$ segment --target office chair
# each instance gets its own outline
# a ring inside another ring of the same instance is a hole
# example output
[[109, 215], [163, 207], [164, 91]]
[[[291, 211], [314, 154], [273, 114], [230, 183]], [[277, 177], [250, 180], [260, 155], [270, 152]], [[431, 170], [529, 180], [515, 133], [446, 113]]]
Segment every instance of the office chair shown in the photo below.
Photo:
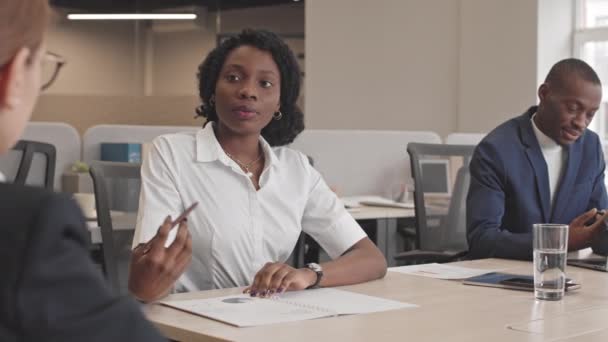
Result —
[[406, 147], [411, 161], [412, 174], [414, 178], [414, 193], [416, 232], [416, 249], [396, 254], [395, 259], [398, 264], [412, 264], [434, 262], [449, 262], [464, 258], [468, 249], [466, 238], [466, 198], [470, 182], [469, 165], [475, 146], [462, 145], [429, 144], [411, 143]]
[[102, 240], [100, 262], [105, 275], [108, 281], [117, 293], [124, 294], [128, 293], [128, 271], [131, 253], [131, 247], [135, 228], [141, 183], [140, 172], [141, 164], [103, 161], [92, 161], [90, 171], [93, 182], [95, 196], [97, 216], [97, 222], [100, 228]]
[[[301, 232], [295, 247], [288, 261], [290, 265], [296, 268], [304, 267], [307, 263], [319, 261], [320, 246], [312, 237], [305, 233]], [[314, 166], [314, 161], [311, 156], [307, 156], [309, 162], [311, 166]]]
[[[53, 191], [56, 160], [56, 148], [51, 144], [26, 140], [19, 140], [12, 150], [9, 155], [2, 158], [1, 167], [4, 172], [9, 172], [6, 176], [16, 184], [41, 186]], [[14, 178], [11, 177], [14, 172], [15, 166], [17, 169]], [[37, 157], [43, 157], [44, 161], [38, 159]]]

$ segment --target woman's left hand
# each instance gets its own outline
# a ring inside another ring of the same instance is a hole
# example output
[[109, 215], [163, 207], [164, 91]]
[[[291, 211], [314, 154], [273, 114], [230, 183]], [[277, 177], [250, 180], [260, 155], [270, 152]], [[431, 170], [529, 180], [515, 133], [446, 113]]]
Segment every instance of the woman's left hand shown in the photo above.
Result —
[[283, 263], [272, 263], [268, 262], [258, 271], [251, 286], [245, 289], [243, 293], [249, 293], [253, 296], [257, 296], [264, 297], [272, 295], [276, 293], [281, 293], [287, 290], [303, 290], [315, 283], [317, 276], [315, 272], [307, 268], [297, 269]]

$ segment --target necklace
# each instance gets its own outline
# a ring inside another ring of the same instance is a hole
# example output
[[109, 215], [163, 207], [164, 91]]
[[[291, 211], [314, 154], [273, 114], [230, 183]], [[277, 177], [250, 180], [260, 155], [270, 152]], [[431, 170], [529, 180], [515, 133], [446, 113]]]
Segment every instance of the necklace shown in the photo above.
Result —
[[232, 159], [234, 161], [241, 167], [245, 170], [246, 174], [249, 178], [253, 178], [254, 174], [251, 172], [249, 168], [255, 165], [261, 158], [263, 154], [264, 153], [260, 153], [258, 157], [254, 160], [248, 163], [244, 163], [239, 160], [228, 152], [224, 151], [228, 157]]

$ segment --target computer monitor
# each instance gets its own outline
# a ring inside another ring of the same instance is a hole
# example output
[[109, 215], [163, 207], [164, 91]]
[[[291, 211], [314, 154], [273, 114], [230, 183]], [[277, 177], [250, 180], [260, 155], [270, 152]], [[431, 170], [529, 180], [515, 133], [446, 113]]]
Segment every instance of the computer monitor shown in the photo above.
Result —
[[450, 197], [451, 195], [449, 160], [443, 159], [428, 159], [419, 161], [422, 172], [422, 183], [423, 187], [422, 190], [426, 196], [443, 197]]

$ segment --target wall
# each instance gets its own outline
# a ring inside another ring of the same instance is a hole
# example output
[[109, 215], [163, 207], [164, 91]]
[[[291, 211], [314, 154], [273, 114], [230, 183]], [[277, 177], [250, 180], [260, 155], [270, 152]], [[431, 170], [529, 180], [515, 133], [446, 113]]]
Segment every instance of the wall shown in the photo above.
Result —
[[[206, 15], [206, 19], [196, 25], [186, 25], [181, 29], [176, 25], [171, 29], [165, 29], [160, 25], [155, 25], [153, 42], [154, 60], [155, 67], [151, 76], [153, 85], [152, 94], [164, 95], [185, 94], [197, 95], [197, 89], [196, 70], [206, 55], [216, 44], [216, 12], [211, 12]], [[304, 13], [303, 6], [297, 5], [287, 5], [253, 8], [245, 10], [233, 10], [221, 12], [221, 33], [237, 33], [245, 27], [262, 28], [283, 34], [304, 33]]]
[[158, 66], [154, 68], [151, 74], [152, 80], [152, 86], [150, 90], [150, 94], [161, 95], [171, 95], [184, 94], [197, 95], [197, 80], [196, 75], [198, 67], [208, 52], [216, 46], [215, 32], [211, 33], [207, 32], [203, 29], [198, 30], [165, 32], [159, 32], [154, 34], [154, 64]]
[[526, 0], [461, 0], [460, 41], [460, 66], [458, 120], [456, 130], [462, 132], [487, 132], [505, 120], [522, 113], [531, 105], [536, 103], [537, 19], [537, 8], [536, 1]]
[[433, 130], [442, 135], [452, 132], [486, 132], [507, 119], [522, 112], [536, 101], [537, 75], [545, 72], [557, 57], [569, 54], [569, 41], [553, 36], [551, 41], [544, 41], [557, 29], [560, 35], [570, 29], [567, 12], [563, 8], [568, 0], [474, 0], [440, 1], [411, 0], [407, 1], [385, 0], [381, 1], [309, 0], [306, 4], [307, 84], [306, 106], [309, 128], [356, 128]]
[[454, 128], [457, 111], [458, 33], [459, 10], [457, 1], [431, 0], [394, 0], [376, 1], [356, 0], [306, 1], [306, 96], [305, 103], [308, 128], [398, 129], [409, 130], [430, 129], [444, 135]]
[[61, 18], [55, 18], [54, 25], [50, 25], [47, 37], [47, 46], [49, 50], [58, 53], [66, 58], [67, 63], [61, 71], [60, 76], [46, 94], [63, 94], [82, 95], [87, 94], [110, 95], [119, 95], [134, 94], [138, 86], [136, 82], [135, 57], [135, 26], [133, 22], [125, 21], [115, 22], [110, 25], [106, 22], [95, 21], [81, 22], [71, 21]]
[[202, 118], [194, 119], [195, 108], [199, 103], [198, 97], [189, 95], [177, 96], [123, 96], [101, 95], [56, 95], [52, 96], [42, 96], [38, 102], [32, 118], [33, 121], [51, 121], [66, 122], [74, 126], [82, 135], [89, 127], [100, 124], [168, 125], [186, 126], [202, 125]]
[[[553, 63], [571, 54], [572, 0], [331, 0], [307, 0], [304, 21], [304, 6], [297, 5], [222, 12], [221, 32], [236, 32], [245, 21], [247, 26], [262, 27], [285, 33], [297, 32], [305, 23], [306, 41], [305, 111], [308, 128], [321, 128], [433, 130], [443, 136], [451, 132], [485, 132], [535, 103], [537, 86]], [[215, 43], [216, 21], [215, 12], [208, 12], [203, 20], [188, 24], [140, 26], [138, 39], [131, 23], [59, 23], [49, 34], [49, 47], [67, 56], [68, 62], [57, 83], [44, 95], [34, 115], [34, 120], [71, 122], [82, 130], [91, 124], [124, 122], [186, 125], [192, 122], [192, 109], [197, 105], [195, 69]], [[301, 42], [292, 41], [301, 50]]]
[[[103, 123], [182, 125], [200, 125], [200, 120], [193, 120], [194, 109], [198, 104], [196, 74], [198, 66], [206, 54], [216, 45], [216, 12], [201, 11], [202, 19], [192, 22], [146, 22], [68, 21], [63, 13], [57, 13], [48, 35], [48, 48], [67, 58], [68, 62], [51, 88], [42, 95], [33, 115], [34, 121], [60, 121], [70, 123], [82, 133], [90, 126]], [[263, 27], [281, 33], [303, 33], [304, 21], [304, 6], [299, 4], [226, 11], [221, 13], [220, 33], [236, 33], [244, 27]], [[293, 41], [302, 52], [304, 48], [299, 41]]]
[[544, 80], [552, 65], [562, 59], [571, 57], [573, 52], [572, 47], [572, 33], [574, 30], [574, 1], [570, 0], [538, 0], [538, 44], [537, 49], [538, 53], [537, 74], [537, 83], [541, 84]]

